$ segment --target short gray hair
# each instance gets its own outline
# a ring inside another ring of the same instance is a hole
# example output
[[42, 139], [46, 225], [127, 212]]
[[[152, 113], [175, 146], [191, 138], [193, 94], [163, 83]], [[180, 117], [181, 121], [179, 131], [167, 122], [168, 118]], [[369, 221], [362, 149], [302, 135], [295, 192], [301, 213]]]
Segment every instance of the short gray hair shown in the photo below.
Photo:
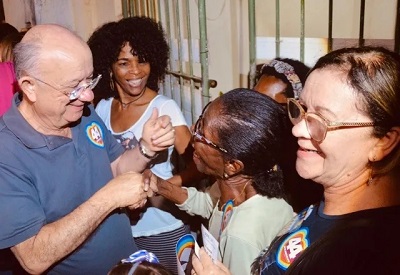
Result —
[[40, 76], [40, 69], [39, 71], [42, 48], [38, 42], [39, 41], [33, 41], [31, 40], [26, 42], [21, 42], [16, 45], [13, 51], [14, 55], [14, 63], [16, 75], [16, 78], [19, 79], [27, 73], [32, 74], [36, 76]]

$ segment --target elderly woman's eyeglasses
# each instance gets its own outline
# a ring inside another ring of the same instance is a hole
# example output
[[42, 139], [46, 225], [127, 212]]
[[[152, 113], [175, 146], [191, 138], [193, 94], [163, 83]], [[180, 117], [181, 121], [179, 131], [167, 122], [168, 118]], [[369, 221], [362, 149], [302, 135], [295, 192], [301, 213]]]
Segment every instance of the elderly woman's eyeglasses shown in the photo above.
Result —
[[96, 78], [92, 79], [89, 83], [86, 83], [80, 86], [74, 88], [72, 91], [68, 92], [64, 92], [48, 83], [35, 77], [31, 76], [31, 77], [40, 82], [47, 85], [52, 88], [66, 95], [71, 101], [77, 99], [82, 93], [84, 91], [87, 89], [93, 89], [98, 83], [102, 76], [100, 73]]
[[303, 119], [305, 119], [307, 129], [312, 139], [318, 142], [322, 142], [325, 138], [328, 131], [335, 130], [341, 128], [366, 127], [374, 126], [374, 122], [332, 122], [327, 119], [323, 117], [319, 114], [311, 112], [306, 112], [297, 100], [293, 98], [289, 98], [287, 104], [288, 114], [291, 121], [293, 125], [297, 124]]
[[202, 125], [202, 119], [204, 111], [211, 102], [204, 107], [203, 112], [199, 117], [195, 124], [192, 134], [193, 141], [196, 142], [200, 142], [207, 145], [212, 147], [224, 153], [227, 153], [227, 150], [219, 146], [205, 137], [201, 134], [200, 133], [200, 128]]

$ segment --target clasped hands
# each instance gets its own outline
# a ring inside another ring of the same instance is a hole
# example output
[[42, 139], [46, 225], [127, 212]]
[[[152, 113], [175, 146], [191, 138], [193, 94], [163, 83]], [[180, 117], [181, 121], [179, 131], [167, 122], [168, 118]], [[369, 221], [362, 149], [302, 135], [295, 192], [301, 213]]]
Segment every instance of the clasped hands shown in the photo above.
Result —
[[141, 190], [141, 195], [140, 193], [141, 200], [140, 200], [136, 203], [127, 207], [132, 210], [139, 208], [143, 208], [146, 203], [148, 198], [150, 198], [156, 195], [158, 191], [157, 185], [157, 181], [162, 180], [152, 173], [150, 169], [146, 169], [142, 174], [142, 181], [143, 187]]

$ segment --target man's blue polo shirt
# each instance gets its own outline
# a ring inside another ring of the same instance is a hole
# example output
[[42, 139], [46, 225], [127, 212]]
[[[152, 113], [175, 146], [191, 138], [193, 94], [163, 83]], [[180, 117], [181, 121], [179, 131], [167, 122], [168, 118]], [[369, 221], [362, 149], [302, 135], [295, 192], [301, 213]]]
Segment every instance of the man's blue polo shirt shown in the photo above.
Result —
[[[32, 128], [22, 116], [17, 108], [20, 101], [16, 94], [11, 108], [0, 120], [0, 249], [13, 246], [37, 234], [44, 225], [58, 220], [71, 212], [84, 202], [113, 178], [110, 164], [123, 153], [123, 148], [112, 136], [94, 110], [92, 106], [86, 107], [82, 119], [72, 127], [72, 139], [58, 136], [44, 136]], [[137, 249], [132, 238], [129, 220], [126, 214], [116, 211], [109, 215], [104, 221], [79, 248], [49, 270], [49, 274], [105, 274], [123, 258], [127, 257]]]

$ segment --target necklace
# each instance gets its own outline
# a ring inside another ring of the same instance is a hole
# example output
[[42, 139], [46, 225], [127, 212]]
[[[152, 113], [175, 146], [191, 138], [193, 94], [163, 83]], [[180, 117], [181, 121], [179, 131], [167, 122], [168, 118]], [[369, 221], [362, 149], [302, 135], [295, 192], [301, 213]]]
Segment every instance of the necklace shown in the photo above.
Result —
[[[231, 200], [233, 201], [231, 202], [235, 202], [237, 198], [238, 198], [244, 193], [245, 189], [250, 181], [252, 179], [249, 179], [244, 186], [239, 195], [235, 196], [235, 198]], [[222, 205], [220, 209], [222, 210], [224, 207], [230, 200], [227, 201]]]
[[130, 104], [138, 100], [143, 96], [146, 89], [146, 85], [142, 90], [138, 96], [138, 97], [131, 101], [126, 103], [122, 102], [121, 98], [119, 97], [118, 96], [118, 101], [119, 101], [122, 107], [122, 109], [126, 109]]

